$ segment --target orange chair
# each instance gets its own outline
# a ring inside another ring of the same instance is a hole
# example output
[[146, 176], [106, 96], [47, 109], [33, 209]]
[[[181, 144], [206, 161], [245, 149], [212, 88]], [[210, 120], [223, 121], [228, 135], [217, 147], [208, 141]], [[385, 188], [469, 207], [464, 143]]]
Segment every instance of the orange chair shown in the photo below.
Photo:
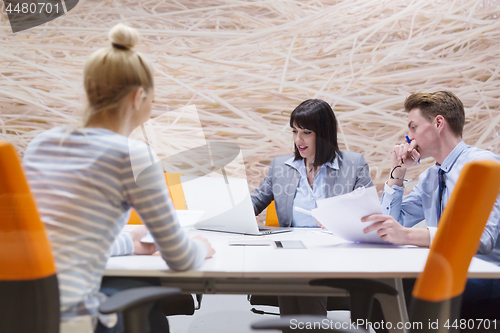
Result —
[[279, 222], [276, 211], [275, 204], [274, 200], [268, 205], [267, 209], [265, 226], [270, 226], [279, 227]]
[[59, 323], [60, 313], [58, 284], [55, 266], [50, 245], [45, 233], [44, 227], [39, 217], [35, 203], [25, 178], [14, 147], [10, 143], [0, 142], [0, 271], [0, 332], [4, 333], [25, 332], [59, 332]]
[[[185, 210], [186, 208], [185, 199], [180, 178], [183, 175], [180, 173], [165, 173], [165, 179], [170, 192], [170, 196], [173, 202], [174, 206], [176, 210]], [[129, 219], [128, 224], [131, 224], [135, 225], [142, 224], [142, 220], [134, 209], [132, 209]]]
[[[424, 271], [419, 276], [414, 287], [409, 314], [410, 322], [424, 324], [410, 332], [424, 333], [429, 332], [438, 333], [459, 330], [445, 327], [447, 322], [451, 327], [460, 316], [461, 297], [466, 284], [469, 265], [478, 248], [479, 241], [500, 189], [500, 163], [493, 161], [475, 161], [465, 165], [462, 171], [448, 203], [439, 222], [438, 230], [430, 250]], [[359, 310], [355, 317], [351, 312], [351, 320], [355, 322], [358, 318], [365, 319], [369, 317], [373, 295], [379, 291], [373, 281], [360, 279], [347, 281], [340, 279], [321, 279], [311, 281], [310, 285], [329, 286], [337, 288], [346, 286], [351, 294], [357, 294], [357, 306]], [[295, 316], [255, 323], [251, 327], [257, 330], [288, 329], [292, 319], [302, 322], [310, 322], [312, 327], [320, 327], [314, 332], [346, 332], [350, 330], [332, 329], [336, 325], [325, 327], [321, 324], [324, 318], [312, 316]], [[363, 296], [358, 292], [361, 287], [369, 289]], [[437, 328], [427, 323], [438, 323]], [[386, 284], [383, 288], [390, 288]]]
[[460, 316], [461, 295], [464, 291], [467, 280], [468, 268], [473, 257], [477, 252], [479, 241], [499, 192], [500, 184], [500, 164], [494, 161], [475, 161], [465, 165], [458, 180], [454, 190], [439, 222], [439, 227], [429, 254], [424, 271], [417, 279], [412, 295], [412, 302], [410, 308], [410, 320], [417, 321], [424, 318], [433, 322], [439, 320], [440, 325], [439, 330], [446, 330], [442, 326], [449, 318], [451, 323]]
[[[51, 248], [33, 198], [14, 147], [7, 142], [0, 142], [0, 319], [0, 333], [58, 333], [60, 329], [60, 302], [57, 276]], [[116, 294], [101, 305], [101, 313], [124, 312], [125, 332], [136, 333], [148, 331], [145, 314], [151, 303], [158, 300], [174, 302], [182, 296], [179, 288], [145, 287], [123, 291]]]

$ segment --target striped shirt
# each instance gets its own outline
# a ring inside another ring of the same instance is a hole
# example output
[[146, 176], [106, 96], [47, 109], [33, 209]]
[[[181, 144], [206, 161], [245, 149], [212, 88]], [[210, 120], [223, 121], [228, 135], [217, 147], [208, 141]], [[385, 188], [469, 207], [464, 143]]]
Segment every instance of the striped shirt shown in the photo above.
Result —
[[208, 248], [201, 242], [189, 239], [180, 227], [165, 182], [162, 170], [151, 166], [149, 148], [142, 143], [102, 128], [89, 128], [74, 130], [67, 126], [60, 126], [40, 134], [28, 145], [23, 162], [27, 178], [51, 243], [58, 273], [61, 303], [62, 321], [81, 315], [90, 315], [97, 319], [99, 304], [105, 299], [105, 295], [98, 292], [108, 256], [129, 254], [133, 252], [133, 244], [129, 235], [119, 233], [128, 220], [131, 208], [135, 208], [154, 238], [160, 252], [170, 268], [177, 271], [187, 270], [198, 267], [203, 263]]

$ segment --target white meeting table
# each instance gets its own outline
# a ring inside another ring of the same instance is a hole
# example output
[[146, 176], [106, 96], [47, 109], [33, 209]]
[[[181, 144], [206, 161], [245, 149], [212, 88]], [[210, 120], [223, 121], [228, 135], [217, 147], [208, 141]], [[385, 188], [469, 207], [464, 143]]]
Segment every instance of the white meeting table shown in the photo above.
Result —
[[[425, 248], [376, 244], [362, 244], [346, 242], [319, 229], [309, 229], [299, 228], [291, 232], [264, 236], [250, 236], [188, 229], [189, 236], [202, 235], [208, 239], [216, 251], [213, 258], [206, 260], [203, 266], [199, 269], [186, 272], [172, 272], [160, 256], [134, 256], [112, 257], [107, 261], [105, 276], [149, 276], [160, 277], [164, 285], [180, 287], [184, 291], [190, 293], [219, 294], [292, 295], [347, 295], [345, 291], [326, 287], [309, 286], [308, 282], [312, 279], [325, 278], [357, 278], [374, 279], [388, 284], [399, 290], [399, 296], [376, 295], [382, 306], [385, 319], [394, 323], [408, 321], [407, 313], [402, 290], [402, 278], [416, 278], [424, 268], [429, 250]], [[273, 246], [229, 246], [229, 239], [238, 237], [263, 238], [274, 240], [301, 240], [307, 249], [277, 249]], [[500, 278], [500, 267], [474, 257], [469, 269], [469, 278]], [[397, 330], [396, 323], [390, 332], [405, 332], [404, 328]]]

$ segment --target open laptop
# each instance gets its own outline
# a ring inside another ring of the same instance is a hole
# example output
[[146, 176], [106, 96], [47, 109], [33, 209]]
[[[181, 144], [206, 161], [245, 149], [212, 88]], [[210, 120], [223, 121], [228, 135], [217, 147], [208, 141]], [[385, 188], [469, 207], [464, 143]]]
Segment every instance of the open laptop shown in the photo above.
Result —
[[186, 202], [187, 208], [206, 212], [204, 214], [194, 226], [199, 229], [253, 235], [263, 235], [275, 233], [290, 232], [292, 228], [268, 227], [259, 227], [257, 224], [246, 179], [240, 178], [208, 177], [195, 177], [181, 176], [181, 181]]

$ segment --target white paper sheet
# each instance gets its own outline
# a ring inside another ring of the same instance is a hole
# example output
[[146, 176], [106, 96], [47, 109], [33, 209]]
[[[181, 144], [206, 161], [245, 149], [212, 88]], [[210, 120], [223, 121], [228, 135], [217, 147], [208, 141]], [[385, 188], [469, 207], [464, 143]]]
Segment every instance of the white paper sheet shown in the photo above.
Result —
[[[206, 212], [199, 210], [176, 210], [177, 215], [179, 223], [182, 227], [186, 227], [195, 224], [201, 217]], [[154, 240], [151, 234], [148, 231], [148, 234], [141, 239], [141, 242], [148, 243], [154, 243]]]
[[312, 215], [325, 227], [336, 235], [346, 240], [357, 242], [382, 243], [387, 243], [380, 238], [374, 231], [364, 235], [363, 229], [373, 223], [364, 223], [360, 221], [362, 217], [373, 214], [382, 214], [382, 210], [375, 186], [367, 188], [363, 187], [347, 194], [328, 198], [317, 201], [318, 208], [312, 210]]

